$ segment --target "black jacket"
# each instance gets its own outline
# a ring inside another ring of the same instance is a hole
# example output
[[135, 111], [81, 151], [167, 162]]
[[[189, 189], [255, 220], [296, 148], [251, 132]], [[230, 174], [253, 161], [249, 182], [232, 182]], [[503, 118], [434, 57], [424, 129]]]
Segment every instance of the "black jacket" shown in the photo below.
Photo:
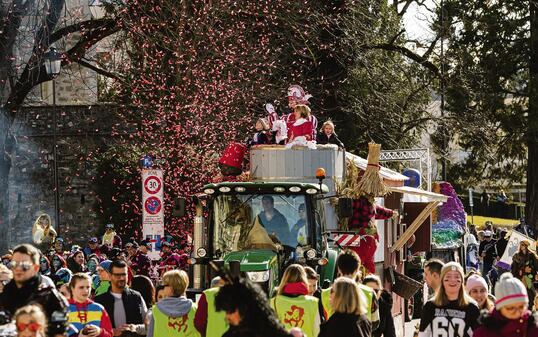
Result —
[[[140, 293], [129, 288], [125, 288], [122, 294], [122, 300], [126, 315], [126, 324], [144, 324], [143, 309], [145, 303]], [[110, 318], [114, 328], [118, 328], [114, 321], [114, 303], [115, 299], [111, 292], [111, 286], [107, 292], [96, 297], [95, 297], [94, 301], [104, 306]], [[123, 335], [129, 335], [124, 333]]]
[[350, 314], [334, 313], [329, 319], [329, 320], [321, 325], [318, 337], [367, 337], [371, 336], [371, 324], [365, 315], [359, 315], [361, 316]]
[[28, 304], [38, 304], [44, 309], [48, 323], [47, 336], [53, 336], [56, 334], [63, 334], [67, 326], [67, 313], [68, 303], [55, 288], [50, 287], [43, 283], [41, 276], [37, 275], [30, 279], [19, 289], [13, 280], [6, 284], [3, 291], [0, 295], [0, 306], [2, 310], [6, 312], [12, 317], [16, 310]]
[[258, 329], [255, 331], [254, 329], [239, 325], [240, 326], [230, 326], [226, 333], [221, 337], [264, 337], [268, 336], [275, 337], [293, 337], [284, 331], [279, 332], [277, 331], [260, 331], [266, 329]]
[[384, 336], [385, 337], [396, 337], [395, 330], [394, 322], [392, 314], [392, 308], [393, 302], [391, 294], [384, 290], [383, 290], [380, 297], [379, 302], [379, 312], [380, 320], [378, 328], [373, 332], [373, 336], [376, 337]]
[[333, 132], [329, 138], [325, 133], [321, 132], [317, 134], [316, 141], [317, 144], [325, 145], [326, 144], [334, 144], [340, 147], [344, 148], [344, 144], [340, 141], [336, 134]]

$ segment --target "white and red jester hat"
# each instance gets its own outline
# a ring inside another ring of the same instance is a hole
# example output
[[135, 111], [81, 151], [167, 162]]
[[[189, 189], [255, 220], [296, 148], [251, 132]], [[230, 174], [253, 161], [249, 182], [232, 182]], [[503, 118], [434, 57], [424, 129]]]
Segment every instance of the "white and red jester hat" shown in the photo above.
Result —
[[308, 105], [309, 104], [308, 100], [314, 96], [311, 95], [306, 93], [302, 87], [298, 85], [291, 85], [288, 89], [288, 100], [290, 101], [294, 101], [299, 104], [304, 104]]
[[270, 114], [276, 113], [275, 109], [273, 105], [274, 104], [268, 103], [266, 103], [265, 106], [264, 106], [267, 113]]

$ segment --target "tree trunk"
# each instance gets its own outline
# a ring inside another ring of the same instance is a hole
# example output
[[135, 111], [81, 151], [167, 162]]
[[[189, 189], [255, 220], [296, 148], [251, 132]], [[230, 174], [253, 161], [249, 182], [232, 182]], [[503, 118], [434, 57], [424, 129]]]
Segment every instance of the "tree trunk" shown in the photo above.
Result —
[[9, 131], [12, 123], [10, 117], [2, 110], [0, 110], [0, 189], [0, 253], [4, 254], [7, 250], [10, 243], [8, 241], [8, 234], [10, 230], [9, 211], [9, 175], [11, 167], [11, 157], [14, 147], [14, 143]]
[[538, 5], [534, 0], [530, 0], [530, 22], [529, 79], [530, 83], [529, 98], [528, 121], [527, 139], [528, 155], [527, 177], [526, 196], [526, 219], [528, 224], [536, 229], [538, 226], [538, 136], [538, 22], [537, 18], [538, 12]]

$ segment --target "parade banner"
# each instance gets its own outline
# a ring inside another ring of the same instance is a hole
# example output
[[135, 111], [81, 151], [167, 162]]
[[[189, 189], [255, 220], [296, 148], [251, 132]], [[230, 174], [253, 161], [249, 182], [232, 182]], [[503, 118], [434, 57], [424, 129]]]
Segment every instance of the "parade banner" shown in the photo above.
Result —
[[497, 263], [498, 266], [506, 270], [510, 270], [510, 267], [512, 263], [512, 258], [514, 254], [518, 252], [519, 248], [519, 245], [522, 240], [528, 240], [530, 243], [530, 247], [535, 247], [535, 240], [532, 239], [517, 231], [512, 231], [507, 246], [501, 259]]
[[164, 236], [164, 215], [163, 170], [158, 170], [144, 169], [142, 172], [142, 201], [143, 217], [142, 221], [143, 233], [143, 238], [151, 242], [152, 246], [152, 250], [148, 254], [151, 259], [158, 259], [160, 251], [160, 241]]

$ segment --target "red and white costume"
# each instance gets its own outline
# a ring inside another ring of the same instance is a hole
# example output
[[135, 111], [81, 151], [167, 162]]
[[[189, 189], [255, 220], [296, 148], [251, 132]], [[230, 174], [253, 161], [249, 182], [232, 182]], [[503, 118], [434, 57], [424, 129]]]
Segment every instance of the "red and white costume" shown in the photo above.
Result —
[[[283, 119], [286, 123], [288, 130], [288, 139], [291, 139], [291, 130], [293, 126], [293, 125], [296, 121], [294, 113], [293, 112], [289, 114], [284, 116], [283, 115]], [[316, 117], [312, 115], [310, 115], [307, 119], [307, 120], [310, 124], [312, 128], [310, 131], [312, 140], [313, 138], [314, 140], [317, 133], [317, 131], [318, 121]]]
[[290, 136], [291, 141], [285, 147], [290, 148], [295, 145], [300, 145], [315, 149], [317, 144], [313, 140], [312, 131], [311, 133], [312, 127], [312, 123], [308, 120], [304, 118], [300, 118], [294, 122], [289, 130]]
[[[298, 85], [291, 85], [288, 89], [288, 98], [289, 102], [293, 102], [299, 104], [309, 105], [309, 99], [312, 98], [312, 95], [306, 93], [302, 87]], [[286, 121], [286, 124], [288, 128], [288, 139], [291, 139], [291, 129], [296, 120], [293, 112], [281, 118]], [[316, 117], [312, 115], [308, 116], [308, 120], [311, 124], [312, 128], [311, 132], [312, 136], [312, 139], [315, 139], [317, 132], [318, 121]]]

